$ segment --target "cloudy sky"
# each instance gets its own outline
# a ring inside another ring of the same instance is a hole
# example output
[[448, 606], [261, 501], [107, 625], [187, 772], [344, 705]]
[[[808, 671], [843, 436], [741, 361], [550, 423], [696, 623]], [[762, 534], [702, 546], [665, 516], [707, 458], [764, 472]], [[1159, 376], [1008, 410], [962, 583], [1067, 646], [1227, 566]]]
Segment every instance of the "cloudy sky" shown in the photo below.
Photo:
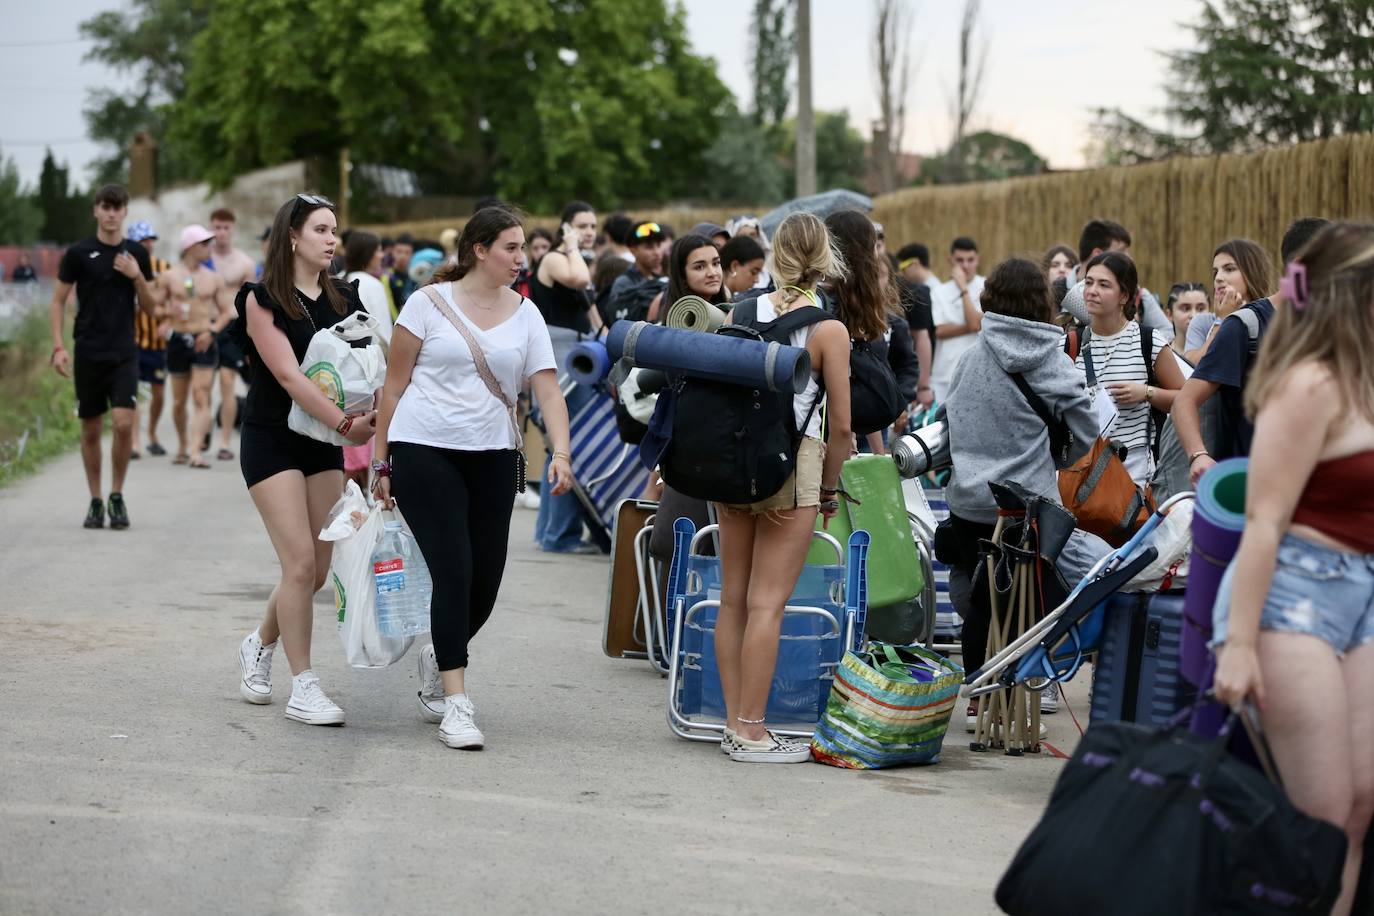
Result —
[[[1035, 5], [1013, 0], [984, 0], [982, 23], [990, 47], [982, 102], [974, 125], [1024, 138], [1057, 168], [1082, 166], [1090, 109], [1115, 105], [1152, 119], [1163, 104], [1164, 62], [1158, 52], [1191, 46], [1191, 34], [1179, 24], [1196, 20], [1201, 0], [1039, 0]], [[59, 17], [51, 4], [0, 0], [0, 150], [15, 159], [24, 182], [36, 183], [46, 143], [81, 174], [97, 150], [86, 138], [81, 110], [88, 87], [129, 85], [120, 74], [81, 59], [88, 46], [78, 38], [77, 23], [97, 12], [122, 5], [119, 0], [63, 0]], [[812, 0], [814, 99], [818, 109], [848, 109], [852, 123], [865, 133], [877, 110], [870, 61], [873, 0]], [[959, 17], [963, 5], [957, 0], [915, 0], [913, 52], [918, 62], [911, 93], [905, 149], [931, 154], [949, 143], [949, 95], [956, 76]], [[685, 0], [693, 46], [718, 60], [722, 77], [743, 103], [749, 98], [749, 7], [747, 0]]]

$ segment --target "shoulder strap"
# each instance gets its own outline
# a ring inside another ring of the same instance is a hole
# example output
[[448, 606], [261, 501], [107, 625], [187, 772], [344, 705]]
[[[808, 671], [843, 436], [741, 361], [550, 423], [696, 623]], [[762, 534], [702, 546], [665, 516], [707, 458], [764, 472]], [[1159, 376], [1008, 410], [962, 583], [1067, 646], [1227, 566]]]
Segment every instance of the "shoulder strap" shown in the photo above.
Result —
[[433, 285], [423, 287], [423, 290], [436, 308], [454, 327], [469, 347], [477, 372], [490, 393], [505, 406], [516, 438], [516, 449], [523, 449], [523, 436], [516, 417], [517, 413], [516, 405], [503, 390], [487, 362], [482, 348], [464, 321], [456, 314]]
[[786, 337], [798, 330], [817, 323], [828, 320], [836, 320], [833, 315], [818, 307], [809, 306], [803, 308], [791, 310], [776, 318], [764, 326], [768, 334], [780, 337]]
[[1249, 354], [1252, 356], [1257, 353], [1259, 346], [1260, 329], [1259, 324], [1259, 316], [1247, 305], [1237, 309], [1233, 315], [1245, 325], [1249, 347]]
[[1037, 416], [1046, 424], [1047, 428], [1057, 426], [1062, 422], [1051, 413], [1047, 405], [1032, 389], [1021, 373], [1009, 373], [1010, 377]]
[[1080, 336], [1079, 347], [1083, 357], [1087, 388], [1093, 388], [1097, 387], [1097, 379], [1093, 362], [1090, 344], [1091, 336], [1090, 326], [1082, 325], [1079, 331]]
[[1153, 358], [1153, 331], [1138, 323], [1140, 335], [1140, 347], [1147, 374], [1147, 385], [1158, 388], [1155, 365]]
[[757, 297], [753, 297], [734, 303], [731, 312], [731, 324], [751, 324], [757, 319]]

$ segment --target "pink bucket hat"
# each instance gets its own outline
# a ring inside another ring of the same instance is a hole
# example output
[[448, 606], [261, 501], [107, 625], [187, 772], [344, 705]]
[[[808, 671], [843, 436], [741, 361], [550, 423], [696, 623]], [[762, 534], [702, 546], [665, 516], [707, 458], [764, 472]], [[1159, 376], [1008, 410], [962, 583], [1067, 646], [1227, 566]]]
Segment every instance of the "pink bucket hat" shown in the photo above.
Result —
[[192, 224], [184, 228], [181, 233], [179, 252], [183, 253], [192, 246], [214, 239], [214, 234], [199, 224]]

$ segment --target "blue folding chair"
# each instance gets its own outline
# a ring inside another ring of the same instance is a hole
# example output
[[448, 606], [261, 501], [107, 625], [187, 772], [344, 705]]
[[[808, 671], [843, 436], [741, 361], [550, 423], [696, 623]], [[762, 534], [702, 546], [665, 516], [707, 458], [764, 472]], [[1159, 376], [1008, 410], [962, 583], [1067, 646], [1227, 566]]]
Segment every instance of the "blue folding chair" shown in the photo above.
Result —
[[[866, 568], [870, 534], [861, 530], [852, 533], [846, 552], [835, 538], [821, 531], [812, 535], [834, 549], [834, 563], [805, 565], [784, 613], [778, 659], [766, 712], [771, 729], [781, 735], [809, 738], [824, 711], [836, 669], [846, 650], [862, 648], [867, 609]], [[670, 567], [667, 604], [669, 631], [672, 635], [668, 677], [668, 722], [674, 733], [688, 740], [719, 741], [724, 730], [726, 713], [715, 656], [714, 636], [721, 591], [719, 558], [696, 553], [697, 546], [716, 531], [716, 526], [705, 526], [699, 533], [689, 519], [681, 518], [674, 523], [674, 556]]]

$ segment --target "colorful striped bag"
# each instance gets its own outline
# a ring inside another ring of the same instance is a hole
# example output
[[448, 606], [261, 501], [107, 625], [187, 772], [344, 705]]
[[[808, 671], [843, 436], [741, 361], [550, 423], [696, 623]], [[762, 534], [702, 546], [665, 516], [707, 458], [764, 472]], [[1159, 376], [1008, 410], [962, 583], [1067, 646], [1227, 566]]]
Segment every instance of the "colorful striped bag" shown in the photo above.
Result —
[[825, 712], [817, 727], [811, 744], [814, 760], [833, 766], [860, 769], [874, 769], [907, 764], [936, 763], [965, 672], [959, 665], [921, 646], [896, 646], [874, 641], [864, 652], [847, 652], [837, 669]]

